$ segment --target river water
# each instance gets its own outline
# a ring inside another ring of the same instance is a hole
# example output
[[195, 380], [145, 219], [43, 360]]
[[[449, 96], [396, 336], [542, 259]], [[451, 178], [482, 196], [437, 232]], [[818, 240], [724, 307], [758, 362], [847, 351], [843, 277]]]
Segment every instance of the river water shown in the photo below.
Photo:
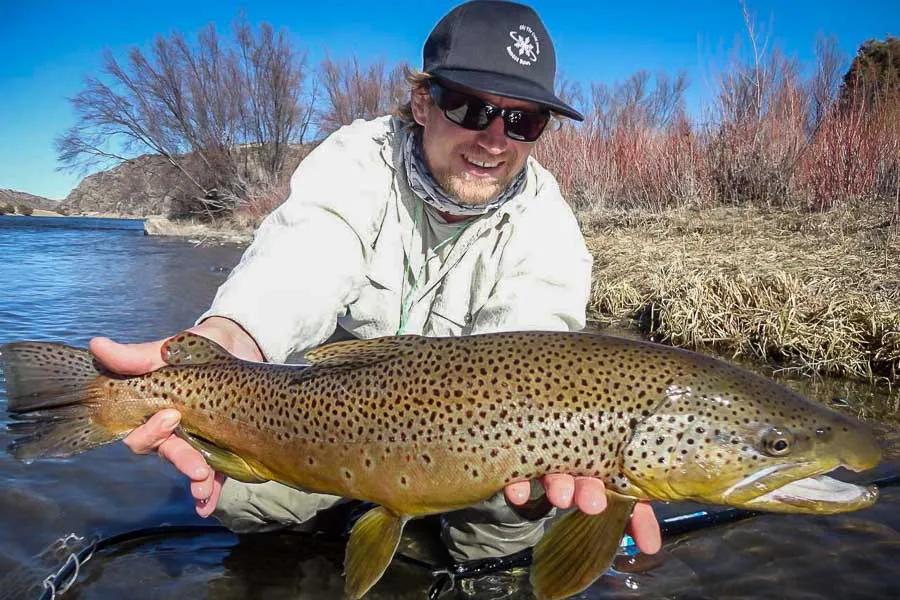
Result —
[[[81, 347], [94, 335], [105, 335], [124, 342], [157, 339], [185, 328], [208, 306], [216, 289], [239, 258], [241, 249], [233, 246], [199, 246], [183, 240], [143, 236], [140, 221], [72, 218], [0, 217], [0, 343], [24, 339], [61, 341]], [[660, 555], [617, 560], [618, 571], [605, 576], [582, 596], [586, 598], [900, 598], [900, 487], [884, 489], [880, 503], [866, 511], [835, 517], [764, 516], [667, 540]], [[60, 565], [68, 552], [85, 544], [71, 539], [65, 549], [50, 547], [69, 532], [84, 536], [107, 535], [155, 525], [207, 523], [194, 515], [185, 480], [157, 458], [135, 456], [119, 443], [70, 459], [23, 464], [0, 452], [0, 598], [38, 597], [41, 580]], [[342, 592], [342, 546], [330, 540], [277, 533], [239, 538], [228, 533], [162, 538], [99, 555], [86, 564], [67, 598], [166, 598], [176, 596], [214, 598], [339, 598]], [[530, 597], [525, 574], [512, 572], [459, 583], [449, 597], [505, 598]], [[423, 598], [432, 580], [423, 569], [395, 561], [371, 598]], [[866, 386], [795, 379], [785, 381], [826, 402], [838, 395], [858, 411], [858, 397], [867, 397], [869, 406], [887, 403], [885, 392]], [[890, 457], [877, 471], [856, 477], [871, 478], [900, 471], [896, 427], [877, 425]], [[430, 555], [428, 534], [406, 541], [414, 551]], [[0, 425], [6, 424], [4, 383], [0, 378]], [[659, 507], [660, 514], [673, 514], [687, 508], [676, 505]], [[11, 437], [0, 428], [0, 447], [6, 447]]]

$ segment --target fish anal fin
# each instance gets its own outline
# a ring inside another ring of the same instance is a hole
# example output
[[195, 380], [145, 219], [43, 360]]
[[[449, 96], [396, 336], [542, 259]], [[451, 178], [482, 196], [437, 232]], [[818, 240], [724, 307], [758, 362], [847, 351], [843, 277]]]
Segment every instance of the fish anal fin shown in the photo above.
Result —
[[230, 362], [238, 360], [219, 344], [205, 337], [185, 331], [165, 341], [161, 350], [162, 359], [169, 365], [194, 365]]
[[621, 539], [636, 500], [607, 491], [608, 506], [601, 514], [591, 515], [576, 510], [563, 517], [546, 533], [534, 549], [530, 578], [535, 595], [542, 600], [562, 599], [576, 594], [587, 588], [609, 568], [618, 550]]
[[383, 361], [410, 355], [416, 351], [417, 341], [422, 339], [418, 336], [396, 336], [363, 340], [355, 340], [338, 342], [317, 347], [305, 353], [304, 358], [311, 363], [320, 366], [334, 367], [339, 366], [365, 366], [379, 363]]
[[244, 458], [209, 441], [192, 434], [180, 426], [175, 429], [175, 434], [185, 440], [202, 454], [211, 468], [233, 479], [247, 483], [261, 483], [271, 480], [260, 473], [261, 469], [255, 468]]
[[345, 571], [345, 595], [352, 600], [359, 599], [380, 579], [393, 558], [400, 540], [403, 528], [408, 518], [397, 515], [384, 507], [376, 507], [368, 512], [356, 522], [351, 531], [347, 545], [344, 565]]

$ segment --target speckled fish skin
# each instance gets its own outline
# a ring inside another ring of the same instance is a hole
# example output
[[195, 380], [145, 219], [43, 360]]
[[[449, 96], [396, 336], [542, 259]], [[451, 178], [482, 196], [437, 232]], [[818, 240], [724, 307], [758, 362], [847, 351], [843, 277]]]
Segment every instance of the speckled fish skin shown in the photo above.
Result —
[[182, 411], [180, 434], [205, 454], [213, 467], [244, 482], [277, 481], [299, 488], [378, 503], [354, 524], [347, 544], [345, 594], [359, 599], [379, 580], [392, 559], [408, 518], [458, 509], [491, 497], [507, 483], [557, 472], [599, 477], [607, 483], [608, 508], [599, 515], [570, 511], [536, 544], [530, 578], [539, 599], [565, 598], [584, 590], [610, 566], [636, 499], [693, 500], [770, 511], [829, 514], [862, 508], [876, 501], [876, 489], [844, 483], [821, 475], [841, 465], [857, 471], [877, 465], [881, 451], [868, 431], [857, 422], [808, 401], [769, 380], [696, 353], [612, 337], [572, 333], [519, 332], [454, 338], [395, 337], [327, 345], [308, 354], [311, 367], [240, 362], [211, 341], [187, 332], [165, 342], [161, 353], [169, 366], [137, 378], [106, 373], [87, 351], [54, 344], [25, 342], [0, 346], [0, 364], [5, 374], [13, 442], [9, 450], [20, 459], [71, 455], [116, 440], [166, 406]]
[[[311, 367], [242, 362], [223, 355], [205, 339], [185, 333], [168, 342], [163, 354], [172, 366], [136, 378], [98, 376], [95, 421], [119, 437], [158, 410], [171, 405], [183, 413], [182, 424], [188, 431], [244, 458], [258, 476], [303, 489], [371, 501], [402, 515], [416, 516], [453, 510], [485, 500], [510, 482], [557, 472], [599, 477], [612, 489], [637, 499], [692, 500], [744, 506], [785, 483], [829, 471], [841, 465], [859, 471], [876, 465], [881, 453], [868, 431], [855, 421], [806, 400], [774, 382], [706, 356], [659, 345], [601, 335], [542, 332], [518, 332], [454, 338], [400, 337], [348, 342], [322, 347], [310, 353]], [[872, 504], [871, 495], [848, 502], [775, 504], [756, 508], [789, 512], [839, 512]], [[787, 451], [776, 450], [781, 439], [790, 445]]]

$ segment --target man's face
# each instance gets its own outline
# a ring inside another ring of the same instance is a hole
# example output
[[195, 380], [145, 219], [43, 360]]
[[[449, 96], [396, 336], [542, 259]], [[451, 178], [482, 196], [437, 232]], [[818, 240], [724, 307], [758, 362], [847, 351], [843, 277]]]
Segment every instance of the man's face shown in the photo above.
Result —
[[[413, 113], [417, 122], [423, 126], [423, 148], [425, 159], [433, 177], [444, 190], [463, 204], [476, 205], [486, 204], [496, 198], [511, 182], [523, 167], [534, 144], [512, 140], [505, 135], [503, 121], [499, 116], [492, 121], [487, 129], [480, 131], [467, 130], [447, 119], [441, 110], [435, 105], [426, 89], [414, 92], [412, 99]], [[499, 107], [535, 111], [539, 110], [535, 103], [497, 96], [472, 92], [474, 96]]]

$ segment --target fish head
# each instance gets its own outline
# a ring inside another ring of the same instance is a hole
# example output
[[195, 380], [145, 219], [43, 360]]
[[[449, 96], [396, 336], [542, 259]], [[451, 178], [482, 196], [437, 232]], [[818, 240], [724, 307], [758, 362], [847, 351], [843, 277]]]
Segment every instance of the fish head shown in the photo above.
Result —
[[840, 466], [855, 471], [869, 470], [880, 462], [881, 450], [872, 433], [860, 422], [808, 400], [776, 382], [709, 358], [697, 375], [669, 385], [655, 411], [637, 424], [624, 456], [625, 475], [631, 483], [652, 498], [662, 500], [689, 500], [771, 512], [831, 514], [861, 509], [876, 502], [877, 488], [852, 485], [824, 475]]

